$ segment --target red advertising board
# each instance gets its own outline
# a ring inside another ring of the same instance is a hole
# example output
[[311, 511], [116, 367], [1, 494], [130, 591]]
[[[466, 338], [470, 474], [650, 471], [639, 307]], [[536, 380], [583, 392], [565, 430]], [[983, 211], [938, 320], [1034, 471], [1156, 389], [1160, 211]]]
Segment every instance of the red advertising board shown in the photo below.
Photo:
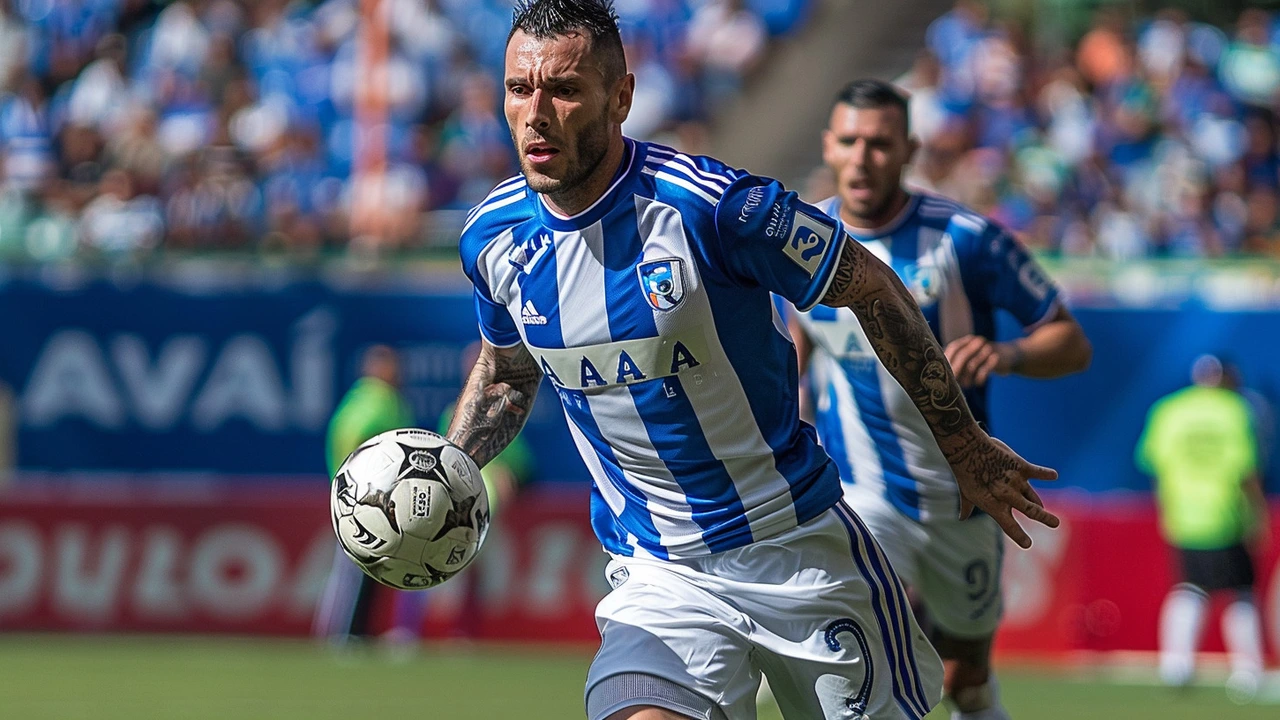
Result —
[[306, 633], [332, 559], [325, 491], [249, 484], [212, 488], [178, 485], [95, 484], [12, 486], [0, 494], [0, 625], [1, 629], [206, 632], [291, 634]]
[[[1150, 495], [1062, 493], [1046, 496], [1046, 501], [1064, 522], [1056, 531], [1024, 524], [1036, 543], [1026, 552], [1011, 546], [1005, 555], [1005, 618], [997, 642], [997, 651], [1012, 654], [1059, 654], [1074, 651], [1155, 651], [1159, 611], [1168, 589], [1177, 582], [1177, 556], [1159, 535], [1157, 514]], [[1255, 555], [1256, 587], [1269, 654], [1274, 659], [1280, 646], [1280, 546], [1275, 541]], [[1218, 612], [1227, 598], [1215, 598], [1214, 614], [1206, 624], [1202, 650], [1223, 651]], [[1270, 507], [1272, 527], [1280, 527], [1280, 503]]]
[[[323, 485], [242, 482], [208, 487], [179, 483], [123, 484], [12, 485], [0, 491], [0, 630], [69, 630], [302, 635], [308, 632], [332, 562], [334, 544]], [[574, 491], [528, 493], [498, 517], [478, 563], [451, 583], [418, 595], [427, 602], [425, 633], [524, 641], [595, 642], [594, 604], [608, 590], [602, 575], [605, 557], [588, 524], [586, 492]]]
[[[129, 485], [11, 486], [0, 494], [0, 630], [76, 630], [301, 635], [307, 632], [332, 559], [333, 543], [323, 485], [241, 483], [230, 486]], [[998, 639], [999, 653], [1061, 656], [1079, 651], [1154, 651], [1159, 607], [1174, 578], [1175, 559], [1158, 534], [1154, 509], [1148, 497], [1058, 494], [1046, 498], [1064, 522], [1056, 532], [1024, 522], [1036, 542], [1028, 552], [1010, 546], [1004, 557], [1006, 619]], [[486, 640], [595, 643], [594, 604], [608, 589], [603, 577], [605, 558], [589, 527], [586, 492], [575, 490], [529, 492], [501, 512], [477, 565], [442, 587], [414, 596], [427, 604], [423, 632], [429, 636], [465, 635]], [[1280, 648], [1280, 548], [1271, 547], [1258, 558], [1259, 594], [1270, 649]], [[1204, 649], [1222, 649], [1216, 621], [1208, 623]], [[1280, 527], [1280, 506], [1272, 506], [1273, 526]]]

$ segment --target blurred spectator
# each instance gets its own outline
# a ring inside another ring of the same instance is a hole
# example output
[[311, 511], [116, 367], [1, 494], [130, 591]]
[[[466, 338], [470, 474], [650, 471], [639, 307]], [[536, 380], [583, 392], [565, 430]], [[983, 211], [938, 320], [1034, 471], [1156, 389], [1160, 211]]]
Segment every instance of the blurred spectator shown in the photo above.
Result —
[[467, 179], [460, 191], [460, 199], [468, 206], [478, 203], [496, 184], [516, 171], [515, 158], [508, 129], [501, 111], [501, 95], [496, 83], [488, 74], [473, 70], [462, 82], [460, 103], [443, 124], [440, 141], [440, 151], [443, 165], [451, 174]]
[[1115, 9], [1105, 8], [1099, 10], [1092, 27], [1081, 40], [1076, 50], [1076, 64], [1081, 74], [1092, 87], [1105, 88], [1130, 75], [1132, 68], [1131, 48], [1125, 33], [1124, 21]]
[[1247, 542], [1262, 548], [1270, 542], [1267, 509], [1258, 474], [1258, 454], [1252, 410], [1244, 398], [1234, 390], [1234, 379], [1217, 356], [1198, 357], [1192, 369], [1193, 385], [1161, 398], [1152, 406], [1136, 450], [1138, 467], [1155, 477], [1162, 532], [1178, 553], [1182, 581], [1171, 590], [1160, 613], [1160, 676], [1167, 685], [1186, 686], [1193, 680], [1197, 645], [1212, 593], [1228, 591], [1234, 595], [1222, 616], [1223, 635], [1231, 657], [1232, 673], [1226, 686], [1235, 701], [1250, 702], [1259, 690], [1263, 667], [1262, 626], [1253, 591], [1254, 569]]
[[753, 70], [763, 57], [767, 39], [767, 28], [760, 17], [745, 7], [743, 0], [709, 0], [695, 12], [689, 26], [686, 42], [689, 55], [699, 68], [707, 107], [719, 107], [738, 91], [742, 78]]
[[627, 57], [628, 68], [636, 77], [631, 109], [622, 131], [630, 137], [642, 140], [652, 140], [660, 132], [669, 128], [675, 115], [678, 95], [676, 80], [665, 66], [657, 59], [647, 38], [643, 38], [636, 41], [627, 43], [624, 49]]
[[103, 175], [98, 195], [85, 207], [80, 220], [82, 240], [85, 246], [93, 249], [108, 257], [138, 256], [158, 245], [164, 233], [164, 221], [159, 201], [155, 197], [136, 193], [133, 180], [127, 171], [113, 168]]
[[1221, 60], [1220, 73], [1223, 81], [1232, 95], [1243, 102], [1261, 107], [1270, 107], [1276, 99], [1277, 89], [1280, 85], [1280, 61], [1269, 41], [1271, 16], [1261, 9], [1251, 8], [1243, 11], [1237, 23], [1236, 37], [1230, 44]]

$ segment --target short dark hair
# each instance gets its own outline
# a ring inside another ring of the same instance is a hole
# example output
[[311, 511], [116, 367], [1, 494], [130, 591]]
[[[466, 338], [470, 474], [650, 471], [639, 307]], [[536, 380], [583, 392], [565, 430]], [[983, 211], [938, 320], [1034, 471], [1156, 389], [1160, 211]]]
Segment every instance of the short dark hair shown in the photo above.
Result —
[[871, 109], [889, 107], [897, 107], [904, 117], [904, 132], [910, 135], [908, 101], [908, 95], [891, 83], [875, 79], [858, 79], [849, 83], [837, 94], [833, 107], [843, 104], [860, 109]]
[[619, 19], [611, 0], [521, 0], [515, 7], [512, 27], [507, 39], [508, 43], [517, 31], [542, 39], [566, 35], [575, 31], [584, 31], [590, 36], [591, 50], [600, 60], [605, 80], [611, 84], [627, 74], [625, 55], [618, 25]]

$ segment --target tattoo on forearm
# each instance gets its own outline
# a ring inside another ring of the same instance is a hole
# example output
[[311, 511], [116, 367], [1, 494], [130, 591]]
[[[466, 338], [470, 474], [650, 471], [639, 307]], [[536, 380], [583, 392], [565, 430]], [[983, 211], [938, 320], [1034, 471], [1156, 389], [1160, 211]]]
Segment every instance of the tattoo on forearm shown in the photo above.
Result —
[[872, 266], [876, 262], [869, 252], [848, 241], [845, 246], [829, 290], [822, 302], [826, 305], [851, 307], [858, 317], [873, 347], [883, 364], [907, 391], [932, 428], [944, 451], [948, 451], [948, 439], [973, 426], [973, 418], [942, 351], [914, 300], [892, 271]]
[[533, 358], [523, 346], [512, 356], [486, 345], [475, 365], [460, 396], [448, 432], [448, 440], [463, 448], [481, 468], [499, 454], [517, 435], [527, 418], [536, 396], [543, 373]]

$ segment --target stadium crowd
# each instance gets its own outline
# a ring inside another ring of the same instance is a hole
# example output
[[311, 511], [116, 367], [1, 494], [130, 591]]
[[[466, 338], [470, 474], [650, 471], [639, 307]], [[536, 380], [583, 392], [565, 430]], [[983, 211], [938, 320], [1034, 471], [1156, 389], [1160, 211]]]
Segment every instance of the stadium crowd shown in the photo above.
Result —
[[[53, 261], [73, 257], [137, 258], [160, 248], [186, 250], [285, 250], [304, 256], [338, 246], [411, 246], [425, 234], [430, 209], [468, 209], [517, 166], [501, 110], [501, 69], [513, 0], [176, 0], [0, 0], [0, 261]], [[740, 0], [619, 0], [631, 66], [642, 80], [627, 132], [639, 138], [663, 137], [695, 150], [702, 145], [709, 114], [759, 62], [770, 38], [798, 23], [808, 0], [751, 4]], [[386, 39], [381, 41], [360, 15], [379, 5]], [[368, 57], [378, 56], [382, 83], [368, 82]], [[364, 122], [367, 102], [380, 109], [372, 121]]]
[[911, 180], [917, 185], [950, 195], [998, 218], [1043, 252], [1116, 259], [1256, 255], [1280, 257], [1280, 162], [1277, 152], [1277, 112], [1280, 108], [1280, 18], [1257, 8], [1245, 9], [1231, 28], [1192, 22], [1181, 10], [1163, 10], [1150, 17], [1128, 19], [1115, 9], [1103, 8], [1077, 43], [1060, 51], [1034, 50], [1024, 27], [992, 18], [986, 5], [976, 0], [960, 0], [952, 11], [930, 24], [925, 51], [901, 83], [913, 93], [912, 121], [923, 143]]
[[[516, 166], [501, 111], [500, 70], [512, 0], [380, 0], [387, 29], [382, 123], [358, 120], [371, 84], [360, 77], [370, 41], [359, 29], [367, 0], [0, 0], [0, 262], [147, 256], [157, 249], [287, 251], [299, 257], [338, 247], [412, 247], [431, 233], [431, 210], [468, 208]], [[1026, 26], [994, 17], [981, 0], [962, 0], [929, 27], [926, 50], [900, 84], [912, 92], [912, 126], [923, 142], [911, 182], [956, 198], [1000, 219], [1041, 252], [1120, 259], [1161, 256], [1280, 255], [1280, 18], [1249, 8], [1227, 29], [1192, 21], [1176, 9], [1133, 20], [1105, 8], [1078, 42], [1057, 52], [1031, 42]], [[771, 39], [796, 27], [807, 0], [618, 0], [631, 67], [640, 80], [627, 134], [701, 151], [714, 113], [762, 60]], [[377, 173], [361, 174], [361, 153], [384, 147]]]

